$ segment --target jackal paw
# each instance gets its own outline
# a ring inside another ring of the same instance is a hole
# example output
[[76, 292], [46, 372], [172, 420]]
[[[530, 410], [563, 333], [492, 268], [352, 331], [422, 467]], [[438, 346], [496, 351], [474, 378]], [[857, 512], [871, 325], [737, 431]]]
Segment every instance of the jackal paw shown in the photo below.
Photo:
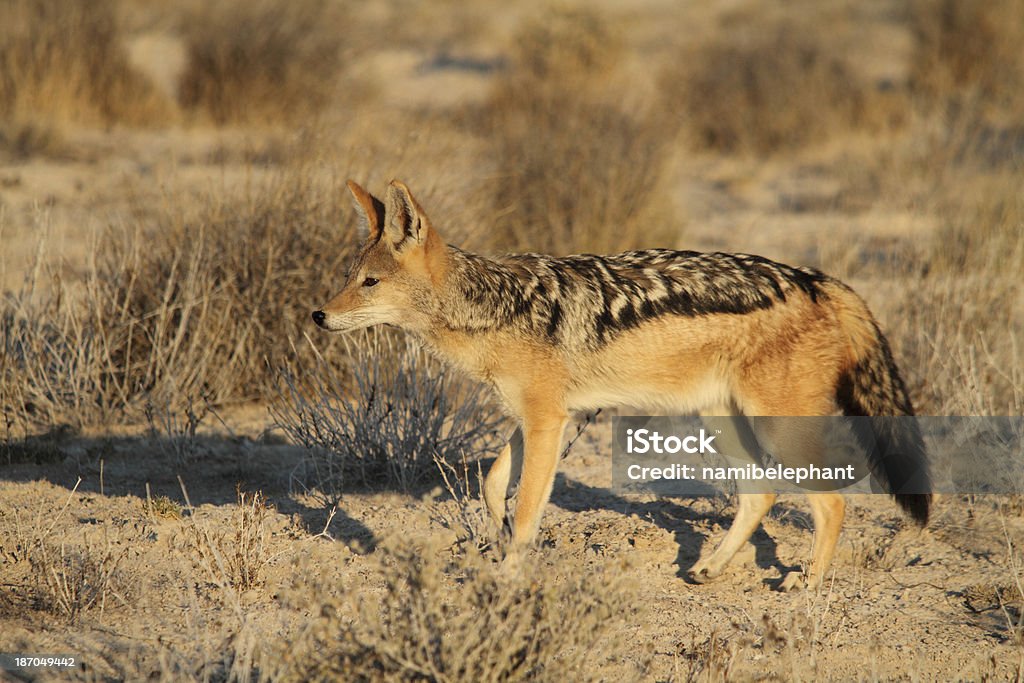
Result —
[[507, 516], [501, 519], [491, 518], [493, 526], [491, 527], [493, 536], [493, 541], [500, 547], [506, 547], [510, 544], [512, 536], [512, 528], [510, 520]]
[[778, 586], [779, 592], [788, 592], [802, 590], [808, 587], [808, 583], [805, 574], [801, 571], [790, 571], [784, 576], [782, 581]]
[[699, 562], [688, 570], [687, 575], [692, 582], [699, 584], [704, 584], [715, 580], [720, 577], [723, 572], [723, 568], [716, 568], [711, 566], [705, 562]]
[[522, 554], [514, 549], [507, 552], [500, 565], [499, 573], [504, 577], [510, 578], [519, 576], [522, 572], [523, 562]]

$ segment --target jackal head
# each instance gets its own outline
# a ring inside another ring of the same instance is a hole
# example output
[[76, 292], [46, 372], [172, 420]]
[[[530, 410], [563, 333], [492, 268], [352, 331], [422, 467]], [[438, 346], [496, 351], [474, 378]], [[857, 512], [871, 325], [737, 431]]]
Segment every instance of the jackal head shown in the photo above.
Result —
[[426, 331], [440, 303], [438, 294], [447, 269], [447, 248], [435, 231], [417, 201], [403, 183], [394, 180], [388, 185], [384, 203], [350, 180], [348, 187], [354, 198], [365, 241], [349, 272], [342, 290], [321, 308], [312, 313], [313, 322], [326, 330], [339, 332], [355, 330], [378, 324], [391, 324], [413, 332]]

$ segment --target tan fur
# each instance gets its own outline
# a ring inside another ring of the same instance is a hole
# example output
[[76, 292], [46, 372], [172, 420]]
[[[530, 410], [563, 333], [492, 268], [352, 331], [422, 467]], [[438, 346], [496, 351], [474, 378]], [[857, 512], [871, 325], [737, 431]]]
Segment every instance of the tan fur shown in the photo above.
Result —
[[[342, 291], [313, 316], [319, 325], [337, 332], [384, 322], [404, 327], [445, 360], [493, 386], [520, 426], [489, 472], [483, 492], [490, 515], [499, 526], [506, 521], [505, 502], [519, 483], [509, 559], [514, 562], [533, 540], [553, 484], [564, 429], [570, 412], [623, 404], [669, 412], [724, 416], [722, 439], [755, 462], [758, 442], [789, 464], [820, 463], [823, 448], [816, 435], [774, 429], [771, 421], [758, 423], [755, 433], [742, 426], [741, 416], [832, 415], [838, 411], [837, 389], [857, 366], [889, 360], [888, 349], [864, 303], [844, 285], [810, 269], [796, 269], [752, 256], [659, 251], [633, 252], [615, 257], [571, 257], [562, 260], [526, 254], [492, 262], [445, 245], [406, 186], [393, 180], [383, 204], [353, 182], [348, 184], [367, 229], [367, 241]], [[698, 583], [718, 577], [757, 527], [775, 498], [770, 492], [743, 490], [736, 520], [717, 550], [692, 568], [689, 575]], [[810, 496], [816, 532], [808, 584], [819, 585], [830, 564], [845, 512], [841, 495], [823, 493]], [[903, 385], [890, 367], [893, 379], [879, 389], [878, 405], [896, 404]], [[804, 577], [787, 577], [782, 588], [795, 587]], [[856, 396], [863, 400], [866, 381], [862, 379]]]

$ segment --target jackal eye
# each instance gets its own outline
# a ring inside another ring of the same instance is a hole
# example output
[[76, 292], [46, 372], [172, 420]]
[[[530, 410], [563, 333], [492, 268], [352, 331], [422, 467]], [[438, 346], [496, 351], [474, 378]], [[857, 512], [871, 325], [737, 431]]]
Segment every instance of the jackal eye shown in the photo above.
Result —
[[378, 284], [379, 280], [377, 278], [367, 277], [362, 284], [362, 286], [367, 287], [372, 287], [377, 284]]

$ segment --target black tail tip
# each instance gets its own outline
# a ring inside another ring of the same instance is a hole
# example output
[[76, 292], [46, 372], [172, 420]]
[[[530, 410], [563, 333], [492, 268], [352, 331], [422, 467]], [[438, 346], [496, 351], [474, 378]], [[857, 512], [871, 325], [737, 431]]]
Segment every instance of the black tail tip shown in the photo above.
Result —
[[924, 494], [897, 494], [895, 498], [900, 507], [921, 527], [926, 526], [928, 522], [932, 497], [928, 492]]

